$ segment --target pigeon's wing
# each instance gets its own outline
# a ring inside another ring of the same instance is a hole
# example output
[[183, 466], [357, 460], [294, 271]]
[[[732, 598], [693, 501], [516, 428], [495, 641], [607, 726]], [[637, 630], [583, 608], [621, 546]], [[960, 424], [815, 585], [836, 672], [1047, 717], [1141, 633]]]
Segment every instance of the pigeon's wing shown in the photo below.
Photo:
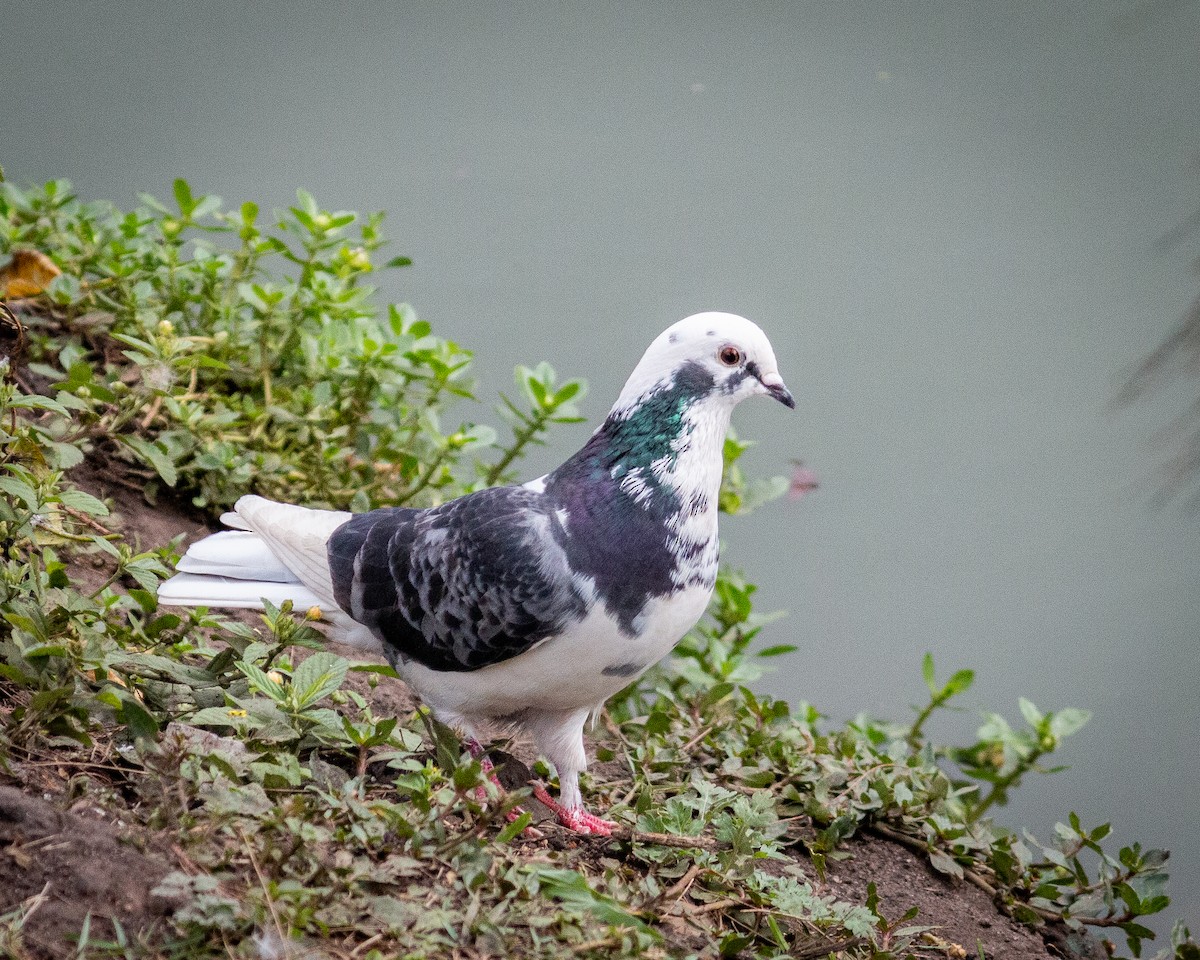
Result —
[[518, 487], [502, 487], [482, 491], [428, 510], [389, 508], [358, 515], [338, 529], [329, 540], [329, 561], [337, 603], [356, 620], [368, 626], [397, 656], [442, 671], [470, 671], [515, 657], [583, 617], [587, 607], [560, 543], [562, 527], [541, 493]]

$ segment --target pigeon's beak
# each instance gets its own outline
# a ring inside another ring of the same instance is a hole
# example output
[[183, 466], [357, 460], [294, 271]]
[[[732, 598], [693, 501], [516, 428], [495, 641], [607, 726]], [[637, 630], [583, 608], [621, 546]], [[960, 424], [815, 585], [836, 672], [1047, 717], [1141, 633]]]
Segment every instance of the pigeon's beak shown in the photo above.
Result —
[[760, 377], [760, 381], [770, 395], [791, 409], [795, 409], [795, 400], [791, 392], [786, 386], [778, 373], [766, 373]]

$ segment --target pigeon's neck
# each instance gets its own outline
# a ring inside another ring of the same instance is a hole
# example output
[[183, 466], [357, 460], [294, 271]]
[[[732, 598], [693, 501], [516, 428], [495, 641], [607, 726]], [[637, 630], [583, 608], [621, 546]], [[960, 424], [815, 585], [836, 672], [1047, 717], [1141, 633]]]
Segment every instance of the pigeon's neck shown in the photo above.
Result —
[[642, 616], [649, 598], [695, 588], [712, 591], [718, 564], [717, 509], [724, 437], [729, 423], [730, 405], [720, 397], [690, 390], [677, 381], [654, 388], [627, 407], [619, 403], [580, 451], [531, 487], [544, 491], [562, 533], [562, 542], [573, 572], [580, 575], [629, 636], [639, 635], [645, 625]]
[[653, 387], [630, 402], [624, 394], [582, 450], [555, 472], [561, 479], [586, 479], [593, 490], [610, 485], [642, 508], [662, 514], [697, 513], [715, 515], [723, 462], [722, 451], [732, 408], [725, 397], [705, 388], [711, 386], [711, 377], [706, 384], [694, 382], [697, 377], [685, 374]]

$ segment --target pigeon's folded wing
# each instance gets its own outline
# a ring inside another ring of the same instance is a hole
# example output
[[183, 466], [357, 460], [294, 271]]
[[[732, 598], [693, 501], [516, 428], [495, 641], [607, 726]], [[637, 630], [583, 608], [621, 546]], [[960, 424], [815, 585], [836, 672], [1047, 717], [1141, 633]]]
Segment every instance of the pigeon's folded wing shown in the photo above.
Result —
[[566, 533], [541, 494], [524, 488], [504, 487], [481, 491], [429, 510], [383, 509], [356, 516], [337, 530], [329, 541], [330, 568], [337, 602], [356, 620], [368, 626], [397, 656], [442, 671], [471, 671], [515, 657], [582, 618], [586, 611], [586, 583], [573, 575], [561, 542]]

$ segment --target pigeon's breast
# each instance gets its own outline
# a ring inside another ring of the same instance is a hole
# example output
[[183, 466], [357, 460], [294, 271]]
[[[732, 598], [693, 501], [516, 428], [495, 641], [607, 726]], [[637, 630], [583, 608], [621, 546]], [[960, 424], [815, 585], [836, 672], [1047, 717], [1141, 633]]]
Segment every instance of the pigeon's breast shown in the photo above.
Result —
[[632, 637], [602, 605], [596, 605], [582, 621], [511, 659], [467, 673], [451, 673], [431, 670], [414, 661], [396, 665], [403, 678], [434, 708], [473, 719], [492, 720], [519, 715], [527, 711], [563, 711], [597, 707], [666, 655], [703, 614], [712, 590], [698, 585], [648, 600], [640, 617], [640, 630]]
[[694, 578], [681, 568], [694, 566], [694, 554], [716, 545], [715, 524], [701, 534], [696, 530], [681, 531], [680, 522], [687, 510], [674, 489], [657, 478], [649, 467], [628, 469], [622, 465], [595, 464], [583, 483], [578, 477], [554, 477], [546, 489], [555, 509], [557, 539], [574, 576], [588, 581], [591, 594], [630, 639], [643, 633], [647, 609], [652, 603], [671, 597], [682, 587], [703, 586], [703, 578]]

